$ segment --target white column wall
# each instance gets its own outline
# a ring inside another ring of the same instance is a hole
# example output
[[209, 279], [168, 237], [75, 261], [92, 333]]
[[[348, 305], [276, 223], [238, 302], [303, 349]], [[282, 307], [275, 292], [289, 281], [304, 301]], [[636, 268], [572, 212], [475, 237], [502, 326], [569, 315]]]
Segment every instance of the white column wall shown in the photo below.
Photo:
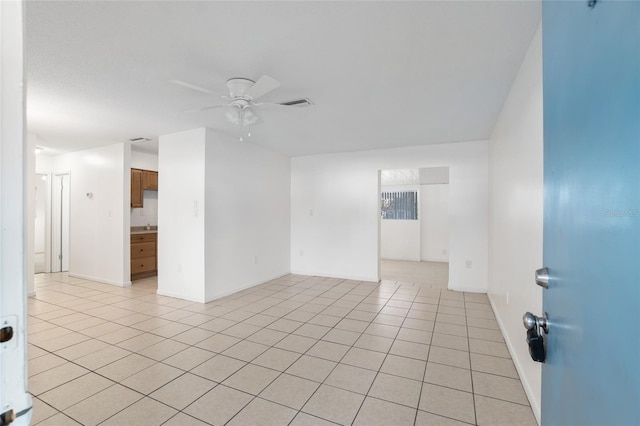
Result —
[[158, 240], [157, 244], [158, 280], [158, 294], [200, 302], [205, 302], [205, 144], [205, 129], [201, 128], [183, 132], [160, 136], [159, 145], [158, 168], [163, 172], [158, 174], [159, 181], [158, 186], [163, 189], [158, 195]]
[[295, 273], [374, 281], [378, 281], [378, 223], [379, 213], [378, 170], [384, 170], [444, 166], [450, 166], [449, 204], [450, 212], [450, 289], [480, 292], [487, 291], [487, 255], [488, 145], [486, 141], [450, 144], [417, 146], [405, 148], [307, 156], [292, 158], [291, 169], [291, 271]]
[[529, 355], [521, 319], [524, 312], [531, 311], [540, 315], [542, 308], [542, 289], [535, 284], [533, 278], [534, 270], [542, 266], [543, 184], [543, 125], [542, 52], [541, 30], [539, 27], [503, 107], [489, 140], [490, 154], [490, 202], [489, 207], [490, 251], [489, 296], [501, 328], [536, 417], [540, 422], [541, 380], [541, 364], [532, 361]]
[[252, 143], [243, 143], [207, 129], [206, 158], [206, 300], [212, 300], [287, 274], [290, 270], [290, 158]]
[[158, 294], [205, 302], [227, 295], [289, 273], [290, 245], [290, 175], [289, 158], [256, 145], [232, 140], [209, 129], [202, 128], [159, 137], [159, 149], [158, 248]]

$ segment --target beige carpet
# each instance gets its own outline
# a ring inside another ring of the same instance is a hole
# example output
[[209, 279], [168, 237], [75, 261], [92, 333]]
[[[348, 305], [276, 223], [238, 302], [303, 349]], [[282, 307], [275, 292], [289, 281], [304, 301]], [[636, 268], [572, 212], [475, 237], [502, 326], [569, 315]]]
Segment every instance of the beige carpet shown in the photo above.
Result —
[[449, 272], [448, 274], [449, 264], [446, 262], [424, 262], [381, 259], [381, 280], [400, 281], [419, 284], [422, 286], [426, 285], [435, 288], [447, 288]]

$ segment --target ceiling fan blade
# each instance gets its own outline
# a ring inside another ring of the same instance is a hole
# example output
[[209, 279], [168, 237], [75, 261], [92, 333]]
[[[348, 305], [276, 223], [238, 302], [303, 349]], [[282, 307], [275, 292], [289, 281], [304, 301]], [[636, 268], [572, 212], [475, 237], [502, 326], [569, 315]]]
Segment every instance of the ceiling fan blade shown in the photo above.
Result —
[[183, 87], [203, 93], [207, 94], [216, 95], [216, 92], [213, 91], [202, 87], [198, 86], [179, 80], [170, 80], [169, 82]]
[[278, 87], [280, 84], [278, 81], [264, 74], [251, 88], [249, 88], [246, 94], [252, 98], [257, 99]]
[[256, 103], [255, 105], [261, 109], [268, 110], [286, 110], [284, 109], [290, 110], [290, 106], [285, 105], [278, 103]]
[[230, 105], [215, 105], [211, 106], [206, 106], [208, 107], [190, 109], [185, 111], [186, 112], [190, 113], [199, 112], [205, 111], [213, 109], [221, 108], [225, 108], [229, 106]]
[[305, 98], [303, 99], [299, 99], [291, 101], [276, 103], [257, 103], [254, 105], [264, 108], [284, 108], [295, 107], [299, 108], [304, 107], [311, 106], [315, 105], [309, 99]]

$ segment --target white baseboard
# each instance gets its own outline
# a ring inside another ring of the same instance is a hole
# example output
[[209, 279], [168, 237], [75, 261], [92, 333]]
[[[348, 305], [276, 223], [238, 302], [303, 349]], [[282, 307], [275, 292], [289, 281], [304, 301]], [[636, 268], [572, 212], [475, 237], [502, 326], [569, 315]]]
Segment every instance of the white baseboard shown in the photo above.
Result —
[[237, 288], [230, 291], [217, 293], [210, 297], [205, 299], [205, 298], [190, 297], [190, 296], [175, 292], [169, 292], [165, 291], [157, 290], [156, 294], [163, 296], [171, 297], [194, 302], [199, 303], [208, 303], [242, 291], [265, 283], [269, 281], [289, 275], [289, 272], [275, 274], [271, 277], [267, 277], [258, 281], [247, 284]]
[[514, 364], [532, 409], [534, 415], [539, 425], [541, 424], [541, 408], [538, 399], [524, 373], [524, 370], [521, 359], [515, 356], [515, 352], [512, 341], [507, 333], [503, 322], [494, 303], [490, 294], [487, 294], [493, 311], [499, 326], [501, 332], [504, 338]]
[[163, 296], [175, 298], [189, 301], [199, 303], [205, 303], [204, 298], [200, 299], [186, 296], [183, 294], [158, 290], [157, 289], [156, 294]]
[[271, 276], [245, 285], [236, 289], [229, 291], [217, 293], [207, 299], [205, 303], [208, 303], [215, 300], [220, 299], [247, 289], [263, 284], [267, 282], [290, 274], [289, 272], [284, 272], [286, 273], [281, 273], [275, 274]]
[[448, 290], [464, 292], [468, 293], [487, 294], [488, 294], [488, 290], [486, 289], [473, 288], [459, 287], [453, 285], [449, 282], [447, 286]]
[[108, 284], [117, 286], [122, 287], [126, 287], [131, 286], [131, 281], [127, 281], [119, 282], [106, 279], [98, 277], [96, 277], [80, 274], [69, 272], [69, 277], [77, 278]]
[[335, 274], [323, 272], [315, 271], [292, 270], [290, 274], [308, 276], [312, 276], [341, 279], [357, 281], [375, 282], [379, 282], [378, 277], [374, 276], [367, 276], [347, 275]]

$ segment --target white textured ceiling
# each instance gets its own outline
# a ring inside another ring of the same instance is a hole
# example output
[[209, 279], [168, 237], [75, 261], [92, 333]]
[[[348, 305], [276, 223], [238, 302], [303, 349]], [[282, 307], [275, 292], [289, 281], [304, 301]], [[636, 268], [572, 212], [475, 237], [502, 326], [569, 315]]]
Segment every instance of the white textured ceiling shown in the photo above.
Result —
[[280, 81], [282, 85], [262, 99], [279, 102], [308, 96], [316, 106], [261, 111], [265, 123], [253, 128], [250, 141], [293, 156], [320, 153], [487, 139], [540, 19], [539, 1], [321, 2], [164, 2], [27, 1], [26, 8], [27, 111], [29, 131], [38, 135], [40, 145], [62, 152], [121, 142], [136, 137], [150, 137], [205, 126], [220, 130], [221, 137], [236, 137], [238, 129], [224, 120], [221, 109], [189, 114], [184, 110], [220, 103], [218, 98], [168, 83], [177, 78], [227, 94], [225, 81], [233, 76], [257, 79], [265, 73]]

